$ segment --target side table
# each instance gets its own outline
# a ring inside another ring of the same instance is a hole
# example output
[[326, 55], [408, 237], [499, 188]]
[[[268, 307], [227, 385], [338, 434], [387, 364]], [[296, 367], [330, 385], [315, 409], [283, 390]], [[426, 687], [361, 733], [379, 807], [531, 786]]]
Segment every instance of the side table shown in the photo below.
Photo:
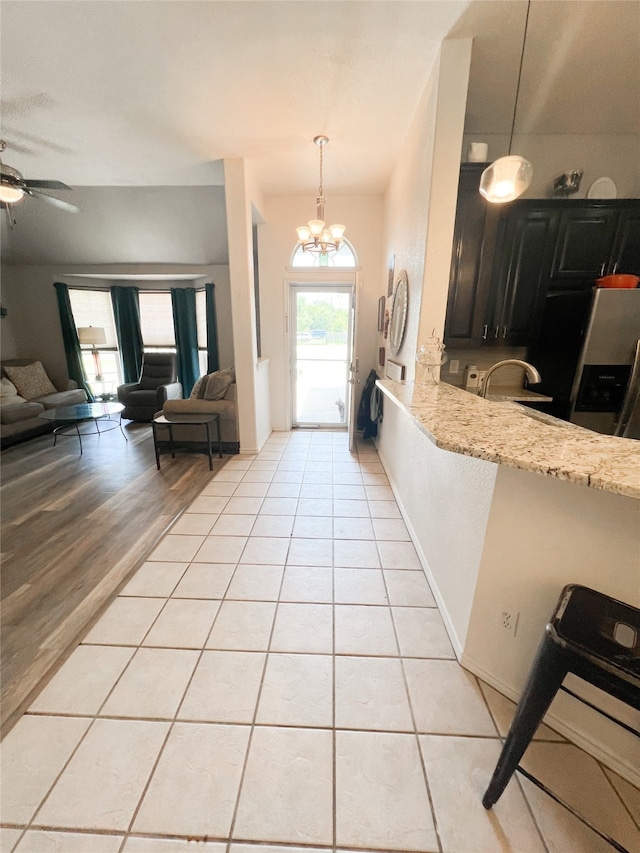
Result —
[[163, 415], [157, 415], [152, 422], [152, 426], [157, 467], [160, 471], [160, 448], [158, 438], [158, 426], [167, 428], [169, 436], [168, 451], [174, 459], [176, 450], [173, 431], [174, 426], [199, 424], [205, 427], [207, 452], [209, 463], [209, 469], [213, 470], [212, 458], [211, 423], [216, 423], [217, 433], [218, 457], [222, 458], [222, 449], [219, 418], [219, 414], [210, 413], [208, 414], [185, 414], [172, 416], [170, 421]]

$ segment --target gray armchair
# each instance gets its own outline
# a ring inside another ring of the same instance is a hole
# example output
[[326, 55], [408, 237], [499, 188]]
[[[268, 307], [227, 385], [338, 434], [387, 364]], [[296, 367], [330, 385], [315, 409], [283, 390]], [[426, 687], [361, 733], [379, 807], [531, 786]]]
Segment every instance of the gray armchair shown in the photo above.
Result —
[[125, 406], [120, 416], [130, 420], [138, 421], [151, 422], [156, 412], [160, 411], [167, 400], [182, 398], [182, 386], [177, 380], [177, 356], [173, 353], [144, 353], [141, 376], [137, 383], [127, 383], [119, 386], [117, 390], [119, 402]]

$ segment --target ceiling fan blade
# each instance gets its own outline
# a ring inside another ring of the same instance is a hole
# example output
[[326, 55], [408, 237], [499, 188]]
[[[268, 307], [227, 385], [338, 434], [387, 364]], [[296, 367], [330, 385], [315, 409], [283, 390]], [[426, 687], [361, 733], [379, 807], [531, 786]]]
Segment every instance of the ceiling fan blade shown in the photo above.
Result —
[[24, 179], [24, 183], [28, 188], [43, 189], [68, 190], [73, 189], [62, 182], [53, 180], [38, 180]]
[[69, 212], [76, 213], [80, 211], [80, 208], [70, 203], [54, 197], [35, 189], [27, 186], [26, 193], [31, 196], [42, 199], [52, 205]]

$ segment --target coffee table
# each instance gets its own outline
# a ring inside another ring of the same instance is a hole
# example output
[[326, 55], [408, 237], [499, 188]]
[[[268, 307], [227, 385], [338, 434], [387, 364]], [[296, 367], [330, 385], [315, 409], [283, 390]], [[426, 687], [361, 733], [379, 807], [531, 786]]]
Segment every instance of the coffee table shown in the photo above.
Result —
[[161, 449], [158, 437], [157, 427], [167, 427], [169, 436], [168, 450], [175, 459], [176, 447], [174, 441], [173, 426], [200, 424], [205, 427], [206, 435], [206, 446], [209, 463], [209, 469], [213, 471], [212, 448], [210, 425], [215, 422], [217, 430], [218, 457], [222, 458], [222, 450], [219, 413], [199, 414], [184, 414], [180, 415], [172, 413], [170, 419], [163, 415], [157, 415], [152, 422], [152, 426], [157, 467], [160, 471], [160, 457]]
[[[60, 425], [54, 428], [54, 448], [56, 444], [58, 436], [69, 437], [77, 435], [80, 445], [80, 453], [83, 453], [81, 435], [99, 434], [119, 427], [124, 439], [128, 441], [127, 437], [122, 429], [121, 419], [116, 420], [110, 416], [120, 413], [125, 408], [121, 403], [99, 402], [74, 405], [45, 411], [39, 417], [52, 421], [60, 421]], [[81, 432], [78, 424], [91, 421], [95, 424], [95, 429]], [[75, 433], [68, 433], [64, 431], [71, 427], [75, 429]], [[108, 426], [100, 428], [100, 423], [104, 424], [108, 422]]]

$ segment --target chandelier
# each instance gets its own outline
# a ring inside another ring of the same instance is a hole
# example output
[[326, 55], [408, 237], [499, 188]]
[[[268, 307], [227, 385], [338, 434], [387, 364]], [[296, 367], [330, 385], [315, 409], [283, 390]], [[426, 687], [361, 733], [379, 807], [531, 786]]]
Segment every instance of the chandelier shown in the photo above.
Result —
[[316, 218], [309, 221], [307, 225], [297, 227], [298, 242], [303, 251], [323, 255], [337, 252], [346, 227], [340, 224], [325, 226], [324, 213], [325, 199], [323, 193], [323, 148], [329, 141], [328, 137], [320, 135], [314, 138], [314, 143], [320, 148], [320, 175], [319, 190], [316, 202]]

